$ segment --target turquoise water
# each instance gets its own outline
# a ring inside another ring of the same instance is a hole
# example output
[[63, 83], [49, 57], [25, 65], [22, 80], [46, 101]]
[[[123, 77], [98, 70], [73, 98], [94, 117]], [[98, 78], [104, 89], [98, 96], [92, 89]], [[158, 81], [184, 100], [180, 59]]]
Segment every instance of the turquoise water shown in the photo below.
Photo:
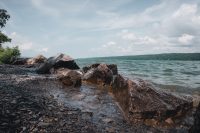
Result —
[[82, 59], [78, 59], [77, 62], [78, 63], [80, 67], [86, 66], [90, 64], [97, 63], [117, 64], [119, 72], [122, 75], [132, 79], [139, 78], [141, 78], [158, 86], [164, 89], [169, 89], [175, 91], [185, 92], [189, 93], [193, 93], [195, 92], [200, 93], [200, 61], [189, 61], [157, 60], [135, 60], [124, 58], [111, 58], [105, 57], [107, 58], [98, 58]]

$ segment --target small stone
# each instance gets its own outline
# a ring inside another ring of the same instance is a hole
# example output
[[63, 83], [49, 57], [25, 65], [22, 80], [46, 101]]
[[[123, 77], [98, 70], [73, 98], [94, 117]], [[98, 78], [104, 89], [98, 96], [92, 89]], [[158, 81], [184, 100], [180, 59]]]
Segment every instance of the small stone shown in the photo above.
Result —
[[25, 131], [26, 129], [26, 127], [23, 127], [22, 130]]
[[20, 123], [20, 120], [16, 120], [15, 123], [18, 124]]
[[114, 133], [115, 131], [115, 129], [113, 128], [106, 128], [106, 131], [110, 133]]
[[170, 118], [166, 119], [165, 122], [169, 124], [173, 124], [174, 123], [172, 119]]
[[108, 123], [112, 123], [114, 121], [110, 118], [106, 118], [102, 120], [104, 121], [102, 122]]
[[44, 126], [49, 126], [50, 124], [51, 123], [39, 122], [38, 125], [39, 126], [43, 127]]
[[11, 101], [11, 104], [16, 104], [17, 102], [15, 99]]

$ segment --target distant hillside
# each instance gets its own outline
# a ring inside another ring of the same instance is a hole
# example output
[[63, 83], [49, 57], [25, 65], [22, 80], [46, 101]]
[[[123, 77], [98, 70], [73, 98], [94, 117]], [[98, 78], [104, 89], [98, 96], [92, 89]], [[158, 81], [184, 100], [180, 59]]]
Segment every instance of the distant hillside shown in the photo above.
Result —
[[192, 60], [190, 61], [196, 60], [200, 60], [200, 53], [169, 53], [167, 54], [160, 54], [144, 55], [129, 56], [125, 56], [111, 57], [107, 57], [110, 58], [115, 58], [135, 60]]

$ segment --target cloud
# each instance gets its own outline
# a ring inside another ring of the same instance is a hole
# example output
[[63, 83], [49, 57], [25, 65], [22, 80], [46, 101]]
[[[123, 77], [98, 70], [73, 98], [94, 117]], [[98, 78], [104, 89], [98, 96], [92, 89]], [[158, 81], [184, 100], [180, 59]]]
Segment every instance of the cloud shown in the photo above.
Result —
[[195, 4], [189, 5], [191, 4], [182, 4], [178, 10], [173, 14], [173, 17], [183, 17], [188, 16], [192, 14], [193, 16], [197, 11], [197, 5]]
[[187, 44], [191, 43], [191, 42], [194, 38], [194, 36], [188, 34], [184, 34], [178, 38], [178, 41], [183, 44]]
[[145, 44], [149, 44], [149, 45], [157, 43], [157, 40], [152, 37], [148, 36], [138, 36], [133, 33], [128, 31], [128, 30], [123, 31], [125, 30], [123, 30], [121, 34], [121, 38], [125, 40], [131, 41], [133, 44], [141, 44], [141, 45]]
[[30, 39], [29, 39], [25, 36], [23, 36], [20, 34], [16, 32], [13, 32], [7, 35], [11, 38], [12, 38], [12, 39], [11, 43], [5, 43], [4, 47], [5, 46], [13, 47], [18, 46], [22, 54], [22, 56], [36, 56], [38, 54], [42, 54], [47, 55], [48, 51], [49, 53], [49, 49], [48, 47], [44, 47], [34, 42], [30, 41]]
[[22, 43], [19, 45], [19, 49], [23, 51], [26, 50], [31, 50], [33, 46], [32, 42], [25, 42], [27, 43]]
[[[1, 2], [10, 9], [17, 15], [16, 19], [13, 19], [14, 31], [11, 35], [13, 39], [12, 44], [17, 44], [23, 52], [21, 53], [29, 55], [30, 53], [34, 54], [41, 53], [52, 55], [58, 52], [66, 52], [75, 57], [100, 56], [121, 55], [144, 54], [151, 53], [184, 52], [200, 52], [200, 2], [196, 0], [191, 1], [187, 0], [180, 0], [166, 1], [164, 0], [147, 2], [143, 1], [127, 0], [103, 0], [99, 1], [95, 0], [81, 0], [77, 1], [71, 0], [62, 0], [58, 1], [50, 0], [31, 0], [31, 2], [24, 1], [18, 3], [19, 7], [11, 7], [12, 5], [8, 1]], [[11, 33], [13, 27], [9, 27], [6, 33]], [[40, 20], [36, 24], [34, 20]], [[22, 7], [26, 4], [26, 8]], [[27, 21], [22, 21], [26, 18]]]
[[[102, 47], [96, 48], [92, 48], [91, 47], [90, 52], [93, 52], [97, 54], [95, 55], [102, 56], [109, 56], [120, 55], [124, 55], [125, 53], [129, 53], [131, 49], [126, 49], [128, 48], [121, 46], [123, 45], [117, 44], [117, 43], [113, 41], [110, 41], [106, 43], [101, 46]], [[103, 54], [103, 55], [100, 54], [104, 53]]]
[[43, 47], [40, 51], [39, 49], [39, 52], [48, 52], [48, 49], [50, 49], [46, 47], [44, 49]]
[[12, 40], [11, 44], [8, 45], [14, 46], [18, 46], [19, 48], [22, 52], [27, 50], [31, 50], [33, 47], [33, 42], [30, 41], [24, 37], [20, 35], [15, 32], [13, 32], [9, 35], [12, 39]]
[[170, 16], [161, 21], [161, 26], [157, 28], [162, 31], [160, 32], [170, 36], [179, 36], [185, 33], [187, 34], [194, 35], [199, 35], [200, 33], [200, 15], [198, 11], [199, 10], [199, 6], [196, 4], [183, 4]]
[[[123, 28], [121, 32], [118, 32], [116, 36], [111, 38], [115, 42], [115, 46], [113, 44], [112, 50], [107, 48], [108, 44], [104, 44], [100, 49], [101, 52], [105, 51], [104, 53], [115, 53], [113, 50], [119, 51], [119, 49], [113, 48], [116, 47], [126, 49], [126, 52], [121, 52], [116, 54], [136, 54], [159, 53], [182, 52], [199, 52], [200, 50], [200, 17], [199, 5], [196, 3], [191, 4], [183, 3], [184, 4], [176, 3], [167, 3], [163, 0], [160, 4], [152, 6], [153, 7], [148, 8], [142, 12], [136, 14], [130, 15], [126, 20], [126, 16], [121, 18], [123, 19], [115, 22], [117, 23], [111, 26], [117, 28]], [[169, 4], [174, 4], [171, 8]], [[109, 15], [112, 16], [112, 14]]]
[[57, 9], [52, 7], [48, 5], [47, 1], [43, 0], [31, 0], [31, 2], [35, 8], [36, 7], [38, 10], [42, 11], [42, 13], [53, 16], [57, 16], [55, 17], [60, 16], [60, 13], [58, 9], [57, 11]]

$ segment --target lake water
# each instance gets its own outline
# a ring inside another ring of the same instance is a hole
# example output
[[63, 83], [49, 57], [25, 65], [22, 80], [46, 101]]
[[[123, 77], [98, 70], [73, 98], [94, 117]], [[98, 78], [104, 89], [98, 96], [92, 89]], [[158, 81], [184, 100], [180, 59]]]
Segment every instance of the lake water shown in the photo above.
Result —
[[124, 58], [116, 58], [118, 57], [112, 58], [107, 57], [105, 58], [98, 58], [78, 59], [76, 60], [80, 67], [82, 67], [90, 64], [97, 63], [117, 64], [120, 75], [121, 74], [131, 79], [140, 78], [141, 78], [148, 81], [155, 85], [160, 87], [163, 89], [167, 89], [173, 91], [191, 93], [196, 93], [200, 94], [200, 61], [184, 61], [162, 60], [135, 60]]

